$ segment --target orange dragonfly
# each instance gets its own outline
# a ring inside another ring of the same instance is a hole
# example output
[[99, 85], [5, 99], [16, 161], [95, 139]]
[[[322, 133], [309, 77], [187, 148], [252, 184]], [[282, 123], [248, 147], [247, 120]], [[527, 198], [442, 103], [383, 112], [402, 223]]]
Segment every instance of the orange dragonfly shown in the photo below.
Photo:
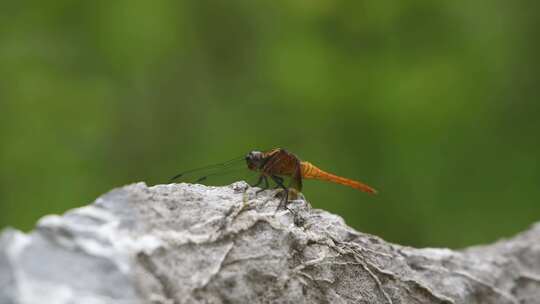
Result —
[[[287, 151], [281, 148], [275, 148], [268, 151], [251, 151], [243, 158], [249, 169], [260, 174], [256, 183], [250, 186], [256, 187], [264, 183], [264, 187], [256, 192], [258, 193], [269, 188], [269, 178], [275, 182], [279, 188], [283, 189], [285, 194], [284, 198], [277, 209], [288, 202], [289, 190], [300, 192], [302, 189], [304, 179], [312, 179], [326, 181], [347, 186], [370, 194], [375, 194], [378, 192], [371, 187], [361, 182], [332, 174], [321, 169], [307, 161], [303, 161], [294, 154]], [[194, 181], [198, 183], [212, 176], [230, 172], [226, 170], [221, 170], [231, 167], [238, 162], [242, 158], [236, 158], [224, 163], [213, 165], [191, 170], [178, 174], [171, 179], [171, 181], [175, 180], [188, 174], [196, 173], [200, 171], [211, 170], [209, 174], [202, 176]], [[290, 185], [286, 187], [284, 177], [291, 177]]]

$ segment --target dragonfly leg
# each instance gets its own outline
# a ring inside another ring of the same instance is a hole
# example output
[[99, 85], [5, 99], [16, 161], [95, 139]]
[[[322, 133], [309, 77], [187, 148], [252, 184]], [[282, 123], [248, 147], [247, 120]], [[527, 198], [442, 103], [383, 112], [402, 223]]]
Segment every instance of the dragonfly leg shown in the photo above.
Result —
[[283, 183], [284, 181], [285, 180], [281, 177], [276, 175], [273, 175], [271, 176], [274, 181], [278, 186], [278, 187], [282, 188], [286, 188]]
[[278, 206], [277, 210], [278, 210], [285, 206], [288, 202], [288, 189], [283, 183], [284, 179], [278, 176], [272, 175], [272, 178], [277, 185], [284, 190], [284, 199], [281, 200]]
[[264, 176], [265, 175], [260, 175], [259, 178], [255, 184], [249, 186], [252, 187], [256, 187], [260, 185], [263, 180]]
[[[263, 175], [261, 175], [262, 182], [263, 180], [264, 182], [264, 187], [259, 190], [256, 191], [256, 195], [263, 191], [267, 190], [269, 187], [268, 179], [267, 176]], [[260, 182], [257, 183], [260, 184]]]

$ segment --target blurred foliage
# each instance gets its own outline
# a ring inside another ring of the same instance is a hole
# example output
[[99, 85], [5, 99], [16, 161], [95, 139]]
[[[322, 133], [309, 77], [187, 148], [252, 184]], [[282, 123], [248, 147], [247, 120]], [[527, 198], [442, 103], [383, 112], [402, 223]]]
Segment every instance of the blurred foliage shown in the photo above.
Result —
[[313, 181], [305, 182], [304, 193], [314, 206], [340, 214], [355, 228], [407, 245], [459, 247], [509, 236], [540, 219], [539, 117], [540, 25], [538, 1], [486, 1], [480, 0], [440, 2], [422, 0], [396, 1], [245, 1], [167, 1], [3, 1], [0, 6], [0, 227], [11, 226], [29, 230], [39, 217], [89, 203], [97, 196], [114, 187], [133, 182], [162, 183], [178, 171], [228, 159], [256, 148], [282, 146], [329, 171], [365, 181], [381, 191], [375, 198], [344, 187]]

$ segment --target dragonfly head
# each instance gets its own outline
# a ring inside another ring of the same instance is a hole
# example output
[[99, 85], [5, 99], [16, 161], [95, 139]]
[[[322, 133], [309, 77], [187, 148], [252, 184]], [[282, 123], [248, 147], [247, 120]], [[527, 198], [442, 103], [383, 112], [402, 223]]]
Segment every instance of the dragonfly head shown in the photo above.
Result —
[[261, 169], [264, 164], [263, 155], [263, 153], [259, 151], [252, 151], [247, 154], [245, 158], [248, 168], [251, 170], [258, 171], [256, 170]]

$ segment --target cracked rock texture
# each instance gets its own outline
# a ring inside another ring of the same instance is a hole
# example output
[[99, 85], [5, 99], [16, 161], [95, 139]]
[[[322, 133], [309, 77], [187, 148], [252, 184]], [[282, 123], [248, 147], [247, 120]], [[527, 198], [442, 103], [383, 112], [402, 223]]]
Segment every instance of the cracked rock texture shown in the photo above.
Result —
[[289, 205], [290, 210], [275, 211], [279, 201], [271, 190], [255, 195], [256, 188], [251, 188], [242, 181], [225, 187], [211, 187], [187, 184], [174, 184], [149, 187], [140, 183], [113, 190], [99, 198], [92, 205], [72, 210], [61, 216], [49, 215], [40, 220], [35, 230], [27, 234], [11, 229], [4, 230], [0, 236], [0, 303], [361, 303], [540, 303], [540, 224], [511, 239], [458, 251], [443, 249], [417, 249], [388, 243], [378, 237], [358, 232], [346, 225], [341, 217], [311, 207], [305, 200], [297, 199]]

